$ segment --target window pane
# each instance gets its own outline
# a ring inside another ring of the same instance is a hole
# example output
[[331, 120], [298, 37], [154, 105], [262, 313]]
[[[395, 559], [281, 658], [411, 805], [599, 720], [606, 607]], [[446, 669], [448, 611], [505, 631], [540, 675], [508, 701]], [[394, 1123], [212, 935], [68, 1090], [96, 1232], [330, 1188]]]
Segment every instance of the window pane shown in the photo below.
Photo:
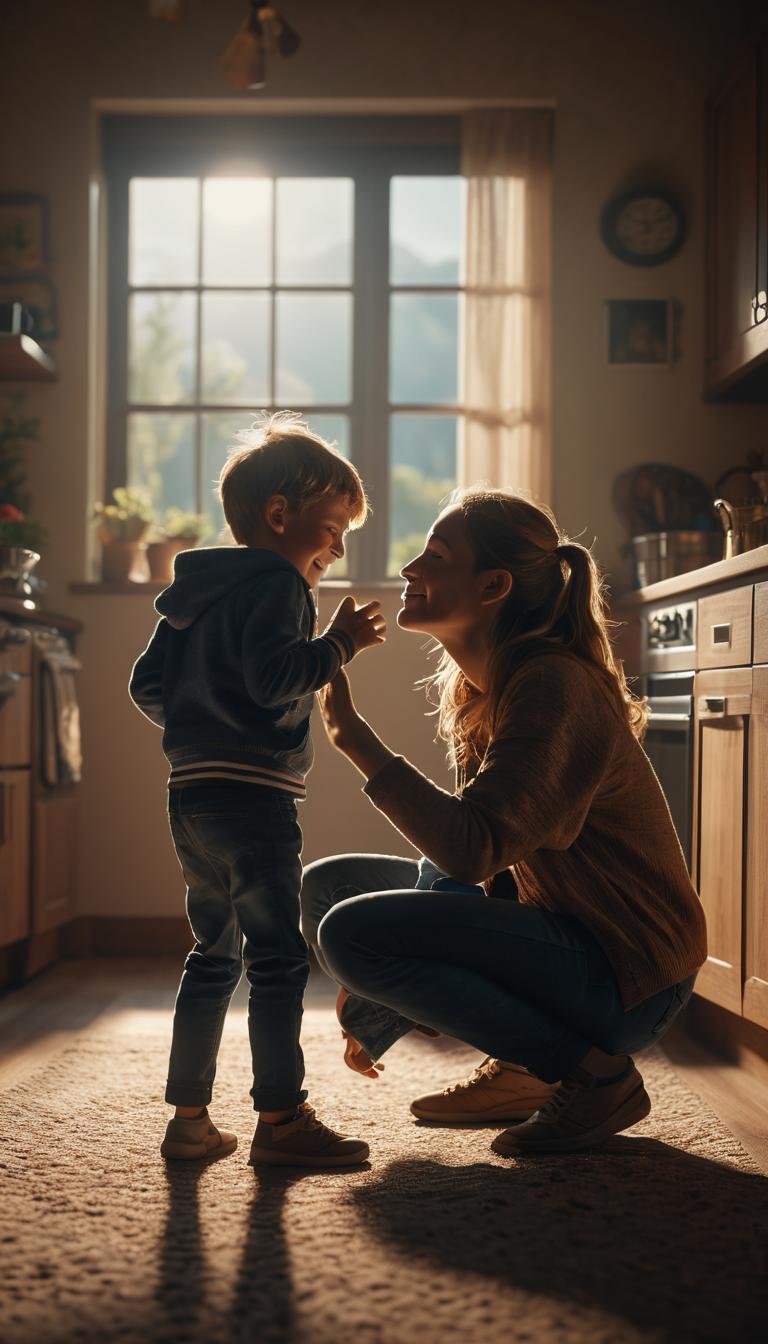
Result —
[[202, 297], [202, 400], [215, 403], [243, 402], [261, 404], [270, 400], [269, 374], [270, 324], [270, 295], [257, 293], [245, 294], [207, 292]]
[[206, 413], [202, 415], [202, 489], [201, 510], [209, 519], [212, 530], [208, 545], [224, 544], [230, 540], [228, 532], [224, 536], [225, 522], [222, 506], [216, 496], [216, 488], [221, 469], [231, 450], [241, 447], [235, 440], [236, 431], [248, 429], [253, 418], [247, 411], [223, 414]]
[[454, 416], [395, 414], [390, 419], [390, 538], [388, 576], [397, 575], [404, 564], [421, 552], [429, 528], [445, 503], [445, 497], [455, 488], [457, 476], [457, 440], [458, 418]]
[[315, 295], [282, 293], [277, 296], [276, 401], [296, 409], [315, 404], [346, 403], [350, 400], [352, 299], [350, 294]]
[[129, 311], [129, 398], [133, 403], [170, 404], [192, 401], [195, 382], [195, 346], [196, 296], [190, 293], [157, 292], [131, 295]]
[[272, 180], [265, 178], [207, 178], [203, 185], [203, 284], [259, 285], [270, 283], [272, 278], [271, 243]]
[[462, 177], [406, 177], [392, 177], [390, 200], [390, 280], [391, 284], [448, 285], [463, 283], [466, 194], [466, 179]]
[[194, 415], [189, 413], [171, 414], [153, 414], [137, 412], [128, 416], [128, 486], [142, 489], [148, 494], [159, 513], [171, 505], [189, 511], [195, 511], [195, 450]]
[[129, 282], [134, 285], [153, 284], [183, 284], [196, 283], [198, 278], [198, 178], [153, 179], [133, 178], [129, 185]]
[[390, 398], [393, 402], [431, 404], [456, 404], [458, 397], [458, 295], [392, 294], [391, 300], [390, 345]]
[[331, 413], [313, 413], [306, 418], [310, 428], [334, 446], [346, 457], [350, 457], [349, 436], [349, 419], [347, 415]]
[[353, 181], [343, 178], [295, 179], [284, 178], [277, 180], [277, 284], [351, 284], [352, 275]]

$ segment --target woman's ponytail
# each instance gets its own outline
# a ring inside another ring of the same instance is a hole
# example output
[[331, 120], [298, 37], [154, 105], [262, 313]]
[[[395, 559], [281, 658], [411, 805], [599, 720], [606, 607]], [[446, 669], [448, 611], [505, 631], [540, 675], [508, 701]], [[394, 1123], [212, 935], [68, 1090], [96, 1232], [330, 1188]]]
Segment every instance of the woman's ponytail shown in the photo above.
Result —
[[618, 686], [633, 733], [639, 738], [643, 736], [648, 715], [645, 702], [637, 699], [628, 688], [622, 663], [615, 658], [608, 631], [610, 625], [603, 581], [591, 552], [580, 543], [565, 539], [556, 546], [555, 555], [567, 568], [566, 581], [558, 607], [559, 625], [571, 628], [565, 639], [566, 644], [604, 668]]

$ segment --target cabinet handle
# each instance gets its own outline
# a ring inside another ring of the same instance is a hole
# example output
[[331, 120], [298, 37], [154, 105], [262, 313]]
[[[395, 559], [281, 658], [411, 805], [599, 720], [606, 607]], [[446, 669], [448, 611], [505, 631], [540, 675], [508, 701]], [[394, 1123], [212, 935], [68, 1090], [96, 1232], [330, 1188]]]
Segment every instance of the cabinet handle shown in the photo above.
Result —
[[712, 625], [712, 640], [713, 644], [726, 644], [730, 645], [731, 641], [731, 623]]
[[7, 840], [6, 829], [6, 787], [5, 783], [0, 783], [0, 847], [4, 846]]
[[768, 316], [768, 296], [764, 290], [760, 290], [752, 299], [751, 304], [755, 323], [758, 324], [766, 320]]
[[725, 713], [726, 705], [726, 699], [723, 697], [705, 697], [705, 704], [708, 711], [712, 713]]

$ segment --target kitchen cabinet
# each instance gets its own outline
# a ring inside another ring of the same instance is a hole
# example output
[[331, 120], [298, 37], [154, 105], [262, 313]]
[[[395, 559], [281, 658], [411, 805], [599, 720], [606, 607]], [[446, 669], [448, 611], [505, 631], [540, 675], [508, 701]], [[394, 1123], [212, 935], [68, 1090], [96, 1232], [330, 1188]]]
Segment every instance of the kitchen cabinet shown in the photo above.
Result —
[[4, 947], [26, 936], [29, 932], [30, 921], [29, 904], [30, 842], [29, 818], [30, 814], [30, 779], [28, 771], [0, 770], [0, 893], [0, 947]]
[[702, 671], [694, 679], [694, 855], [693, 878], [706, 914], [709, 956], [697, 979], [696, 991], [736, 1013], [742, 1013], [743, 876], [745, 859], [746, 772], [748, 745], [748, 728], [752, 705], [752, 670], [748, 668]]
[[750, 718], [747, 784], [748, 788], [744, 917], [744, 956], [743, 1017], [768, 1029], [768, 666], [757, 666], [753, 669], [752, 710]]
[[753, 660], [756, 665], [768, 664], [768, 583], [755, 584], [754, 593], [754, 653]]
[[708, 395], [768, 401], [768, 50], [759, 46], [746, 52], [707, 107], [708, 213], [708, 335], [705, 380]]
[[58, 796], [52, 801], [44, 797], [35, 799], [33, 816], [36, 839], [32, 877], [32, 927], [35, 934], [47, 932], [74, 917], [76, 901], [78, 820], [79, 806], [77, 796], [74, 791], [71, 796]]
[[[615, 602], [612, 615], [637, 626], [638, 639], [626, 668], [630, 675], [639, 672], [652, 709], [662, 672], [682, 690], [686, 676], [693, 679], [693, 732], [689, 764], [682, 744], [675, 753], [674, 781], [686, 776], [691, 783], [691, 874], [707, 917], [708, 957], [696, 980], [696, 994], [729, 1011], [720, 1023], [724, 1039], [754, 1039], [755, 1027], [768, 1034], [768, 545], [648, 587]], [[659, 639], [660, 620], [668, 612], [684, 613], [686, 637], [679, 649], [674, 641], [664, 648]], [[671, 725], [659, 721], [655, 730], [670, 753]], [[668, 796], [674, 807], [674, 789]]]

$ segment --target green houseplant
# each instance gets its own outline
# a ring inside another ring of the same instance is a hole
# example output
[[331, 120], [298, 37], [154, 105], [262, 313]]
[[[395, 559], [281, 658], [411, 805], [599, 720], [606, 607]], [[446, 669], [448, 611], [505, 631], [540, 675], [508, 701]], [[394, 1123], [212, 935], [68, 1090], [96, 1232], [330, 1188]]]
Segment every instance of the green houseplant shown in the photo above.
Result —
[[156, 522], [146, 549], [151, 581], [166, 583], [172, 582], [174, 557], [179, 551], [196, 547], [210, 532], [210, 525], [206, 516], [172, 507], [166, 510], [160, 521]]
[[102, 547], [102, 576], [105, 581], [123, 583], [133, 579], [143, 578], [139, 568], [140, 553], [143, 541], [153, 520], [153, 512], [150, 500], [143, 492], [129, 487], [117, 487], [112, 494], [113, 502], [108, 504], [98, 503], [94, 510], [94, 518], [98, 525], [97, 535]]

